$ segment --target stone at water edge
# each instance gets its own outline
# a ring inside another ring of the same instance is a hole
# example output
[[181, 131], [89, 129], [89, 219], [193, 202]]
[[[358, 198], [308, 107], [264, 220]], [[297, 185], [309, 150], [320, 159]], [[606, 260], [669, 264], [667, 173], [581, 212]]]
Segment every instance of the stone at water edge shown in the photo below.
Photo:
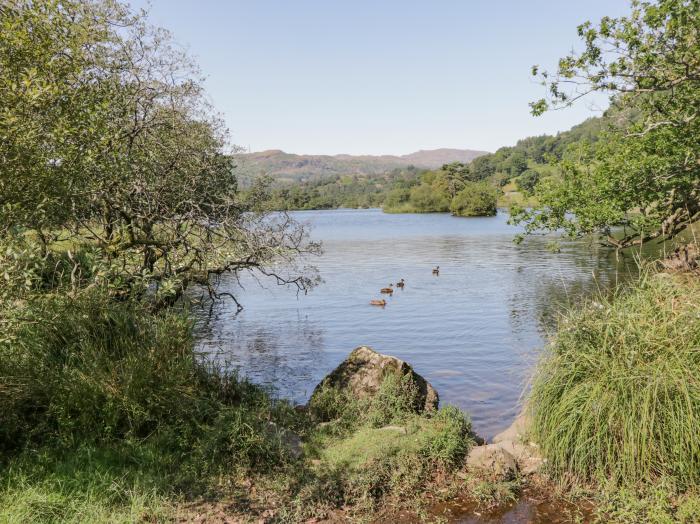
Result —
[[530, 424], [530, 418], [524, 413], [520, 413], [516, 418], [510, 427], [493, 437], [493, 443], [497, 443], [505, 441], [513, 441], [522, 442]]
[[[513, 458], [518, 471], [526, 476], [537, 473], [545, 462], [536, 444], [526, 441], [527, 430], [530, 424], [530, 419], [526, 414], [520, 414], [509, 428], [495, 436], [492, 444], [474, 447], [470, 452], [467, 461], [468, 466], [485, 471], [493, 475], [500, 476], [502, 470], [511, 463], [507, 457]], [[504, 453], [508, 456], [504, 458]]]
[[428, 381], [414, 371], [409, 364], [395, 357], [381, 354], [366, 346], [360, 346], [351, 352], [349, 356], [334, 370], [316, 386], [309, 402], [320, 392], [323, 387], [330, 387], [348, 391], [357, 398], [370, 398], [377, 393], [385, 377], [390, 373], [394, 373], [400, 376], [410, 375], [418, 388], [420, 397], [420, 411], [430, 411], [437, 410], [439, 402], [439, 397], [437, 392]]
[[511, 480], [516, 477], [518, 470], [518, 466], [516, 461], [512, 454], [505, 450], [498, 443], [473, 447], [467, 458], [467, 464], [468, 468], [477, 470], [493, 478], [494, 480], [505, 481]]

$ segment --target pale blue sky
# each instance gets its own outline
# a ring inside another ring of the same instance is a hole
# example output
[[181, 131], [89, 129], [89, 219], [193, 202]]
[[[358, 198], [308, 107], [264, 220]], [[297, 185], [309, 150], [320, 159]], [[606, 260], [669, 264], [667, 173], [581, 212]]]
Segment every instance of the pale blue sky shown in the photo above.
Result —
[[[280, 149], [295, 153], [405, 154], [420, 149], [447, 147], [490, 150], [515, 143], [521, 137], [564, 130], [597, 112], [589, 104], [536, 118], [529, 115], [528, 102], [542, 96], [543, 88], [532, 81], [529, 68], [534, 64], [551, 67], [573, 47], [580, 47], [575, 26], [588, 19], [596, 20], [605, 15], [618, 16], [629, 11], [628, 0], [503, 0], [499, 1], [473, 0], [324, 0], [151, 0], [151, 21], [170, 30], [197, 60], [207, 78], [207, 90], [216, 108], [224, 115], [234, 143], [257, 150]], [[131, 0], [134, 7], [147, 6], [146, 0]]]

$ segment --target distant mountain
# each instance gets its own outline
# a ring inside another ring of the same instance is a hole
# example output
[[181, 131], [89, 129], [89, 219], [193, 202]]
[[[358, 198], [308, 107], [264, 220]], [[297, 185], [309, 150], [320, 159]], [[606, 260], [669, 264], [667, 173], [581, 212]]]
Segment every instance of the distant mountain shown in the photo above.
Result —
[[459, 149], [440, 148], [433, 150], [422, 150], [406, 155], [401, 156], [400, 158], [410, 162], [414, 165], [422, 167], [424, 166], [432, 169], [437, 168], [445, 164], [455, 162], [469, 163], [475, 158], [489, 153], [484, 151], [465, 150]]
[[401, 156], [387, 155], [376, 156], [368, 155], [301, 155], [286, 153], [280, 150], [270, 150], [252, 153], [234, 155], [236, 166], [236, 173], [243, 179], [263, 175], [269, 175], [280, 180], [296, 181], [305, 180], [316, 180], [335, 175], [373, 175], [382, 174], [397, 168], [402, 168], [411, 165], [421, 168], [434, 169], [446, 163], [457, 162], [467, 163], [479, 156], [488, 154], [484, 151], [442, 148], [444, 149], [424, 150]]

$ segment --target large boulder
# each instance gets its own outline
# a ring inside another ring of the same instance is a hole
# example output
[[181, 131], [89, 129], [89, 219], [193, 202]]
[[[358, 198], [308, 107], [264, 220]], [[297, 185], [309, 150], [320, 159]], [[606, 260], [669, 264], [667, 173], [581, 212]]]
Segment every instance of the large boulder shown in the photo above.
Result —
[[315, 396], [324, 388], [330, 387], [348, 392], [359, 399], [372, 397], [377, 393], [385, 377], [390, 374], [395, 374], [399, 376], [410, 375], [418, 390], [419, 404], [418, 411], [429, 411], [438, 409], [439, 397], [437, 392], [428, 381], [414, 371], [409, 364], [395, 357], [381, 354], [366, 346], [360, 346], [351, 352], [349, 356], [315, 388], [310, 400], [311, 404]]

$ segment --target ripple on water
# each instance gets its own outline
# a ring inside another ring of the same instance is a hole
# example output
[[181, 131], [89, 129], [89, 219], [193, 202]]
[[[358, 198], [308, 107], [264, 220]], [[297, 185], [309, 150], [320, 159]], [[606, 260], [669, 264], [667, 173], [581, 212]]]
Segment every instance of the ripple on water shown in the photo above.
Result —
[[[243, 278], [244, 290], [232, 280], [223, 283], [245, 304], [245, 310], [235, 318], [230, 304], [198, 322], [199, 349], [221, 365], [237, 369], [253, 381], [274, 387], [278, 395], [304, 403], [315, 385], [356, 346], [365, 344], [408, 361], [438, 389], [442, 400], [469, 411], [476, 431], [488, 438], [508, 426], [517, 413], [519, 399], [558, 306], [609, 286], [619, 274], [626, 274], [629, 261], [618, 262], [607, 252], [583, 243], [563, 242], [560, 255], [546, 251], [547, 238], [531, 238], [517, 246], [511, 241], [518, 230], [506, 223], [506, 216], [465, 219], [442, 214], [392, 215], [376, 210], [339, 210], [294, 213], [312, 227], [312, 237], [324, 242], [324, 254], [314, 262], [325, 282], [306, 296], [272, 285], [262, 289], [251, 279]], [[368, 300], [379, 297], [379, 289], [404, 277], [407, 288], [395, 292], [385, 308], [371, 307]], [[439, 264], [440, 276], [433, 276], [430, 269]]]

